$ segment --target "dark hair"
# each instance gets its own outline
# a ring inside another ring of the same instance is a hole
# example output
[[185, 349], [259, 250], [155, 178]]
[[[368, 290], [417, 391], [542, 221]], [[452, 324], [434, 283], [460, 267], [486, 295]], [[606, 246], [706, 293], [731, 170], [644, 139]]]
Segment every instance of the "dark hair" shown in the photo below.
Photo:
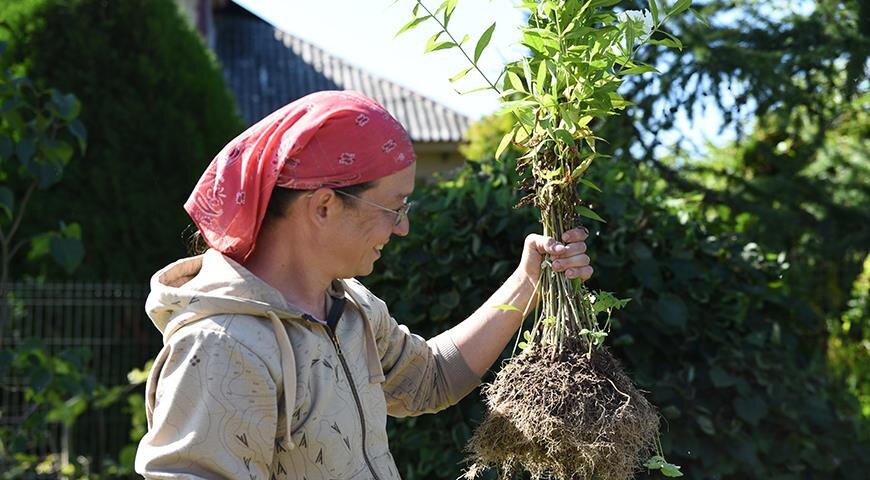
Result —
[[[264, 220], [264, 224], [271, 221], [283, 218], [286, 212], [295, 200], [304, 194], [310, 192], [310, 190], [298, 190], [276, 187], [273, 191], [266, 209]], [[204, 240], [201, 233], [195, 226], [191, 224], [185, 230], [181, 236], [187, 237], [187, 250], [190, 255], [198, 255], [204, 253], [209, 248]], [[370, 181], [364, 183], [333, 189], [339, 191], [352, 195], [359, 195], [374, 186], [376, 181]], [[356, 200], [339, 194], [338, 198], [345, 204], [351, 204]], [[193, 230], [191, 234], [187, 233]]]

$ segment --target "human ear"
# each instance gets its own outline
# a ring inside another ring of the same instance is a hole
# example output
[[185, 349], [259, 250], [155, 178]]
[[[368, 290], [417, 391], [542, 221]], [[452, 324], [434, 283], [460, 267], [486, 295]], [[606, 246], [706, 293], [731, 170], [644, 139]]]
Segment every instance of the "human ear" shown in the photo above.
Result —
[[307, 217], [313, 222], [318, 225], [322, 225], [326, 223], [330, 215], [334, 213], [338, 207], [338, 201], [337, 196], [333, 190], [329, 188], [321, 188], [314, 191], [308, 195], [306, 209]]

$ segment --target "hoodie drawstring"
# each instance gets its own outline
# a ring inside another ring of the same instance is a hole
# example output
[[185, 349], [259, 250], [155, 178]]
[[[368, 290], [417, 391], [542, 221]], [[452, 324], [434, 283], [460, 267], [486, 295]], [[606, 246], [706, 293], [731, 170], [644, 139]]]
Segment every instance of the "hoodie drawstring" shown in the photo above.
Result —
[[285, 426], [286, 430], [285, 439], [289, 449], [296, 448], [291, 436], [291, 426], [293, 407], [295, 403], [296, 395], [296, 363], [289, 337], [287, 333], [286, 328], [275, 312], [270, 310], [265, 313], [271, 321], [280, 352], [283, 382], [286, 424]]

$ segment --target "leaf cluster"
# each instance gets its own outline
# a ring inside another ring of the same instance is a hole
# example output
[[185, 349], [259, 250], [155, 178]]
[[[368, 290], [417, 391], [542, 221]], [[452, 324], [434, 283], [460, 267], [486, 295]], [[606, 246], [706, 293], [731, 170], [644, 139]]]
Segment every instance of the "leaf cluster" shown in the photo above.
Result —
[[[2, 266], [0, 285], [9, 281], [11, 260], [29, 245], [28, 260], [35, 262], [49, 255], [70, 274], [81, 261], [83, 254], [78, 223], [67, 226], [62, 220], [59, 229], [40, 232], [29, 239], [18, 234], [26, 218], [29, 223], [35, 216], [27, 213], [34, 194], [38, 196], [59, 182], [77, 147], [84, 154], [86, 147], [86, 129], [79, 118], [81, 106], [75, 95], [63, 93], [54, 88], [42, 88], [36, 85], [24, 74], [9, 68], [0, 73], [0, 262]], [[32, 222], [40, 228], [45, 228], [46, 221], [37, 217]], [[7, 49], [6, 42], [0, 41], [0, 60]]]

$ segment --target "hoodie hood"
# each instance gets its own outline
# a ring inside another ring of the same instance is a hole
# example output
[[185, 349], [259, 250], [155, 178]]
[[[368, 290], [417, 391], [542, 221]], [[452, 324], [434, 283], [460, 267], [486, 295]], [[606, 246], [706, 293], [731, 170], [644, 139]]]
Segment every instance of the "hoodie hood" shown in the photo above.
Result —
[[[316, 320], [288, 304], [279, 291], [256, 276], [241, 265], [217, 251], [209, 249], [205, 254], [178, 260], [154, 274], [150, 283], [151, 291], [146, 301], [146, 312], [158, 330], [162, 332], [165, 343], [172, 334], [180, 328], [210, 315], [221, 314], [242, 314], [267, 317], [267, 312], [272, 312], [283, 320]], [[341, 297], [340, 285], [334, 285], [330, 294]]]
[[[291, 343], [283, 322], [311, 322], [327, 327], [325, 322], [318, 320], [287, 303], [279, 291], [230, 258], [211, 248], [205, 254], [178, 260], [155, 273], [151, 280], [151, 291], [146, 301], [146, 313], [163, 336], [163, 344], [167, 344], [171, 336], [183, 327], [213, 315], [236, 314], [262, 317], [270, 320], [280, 349], [284, 393], [287, 398], [295, 398], [296, 381], [295, 376], [296, 366]], [[358, 284], [354, 281], [334, 280], [327, 292], [331, 298], [344, 298], [359, 311], [365, 324], [367, 361], [370, 379], [374, 381], [383, 381], [383, 373], [370, 320], [363, 305], [367, 304], [363, 294], [354, 290]], [[290, 439], [290, 420], [293, 412], [287, 411], [286, 439]], [[291, 402], [284, 402], [290, 409]]]

